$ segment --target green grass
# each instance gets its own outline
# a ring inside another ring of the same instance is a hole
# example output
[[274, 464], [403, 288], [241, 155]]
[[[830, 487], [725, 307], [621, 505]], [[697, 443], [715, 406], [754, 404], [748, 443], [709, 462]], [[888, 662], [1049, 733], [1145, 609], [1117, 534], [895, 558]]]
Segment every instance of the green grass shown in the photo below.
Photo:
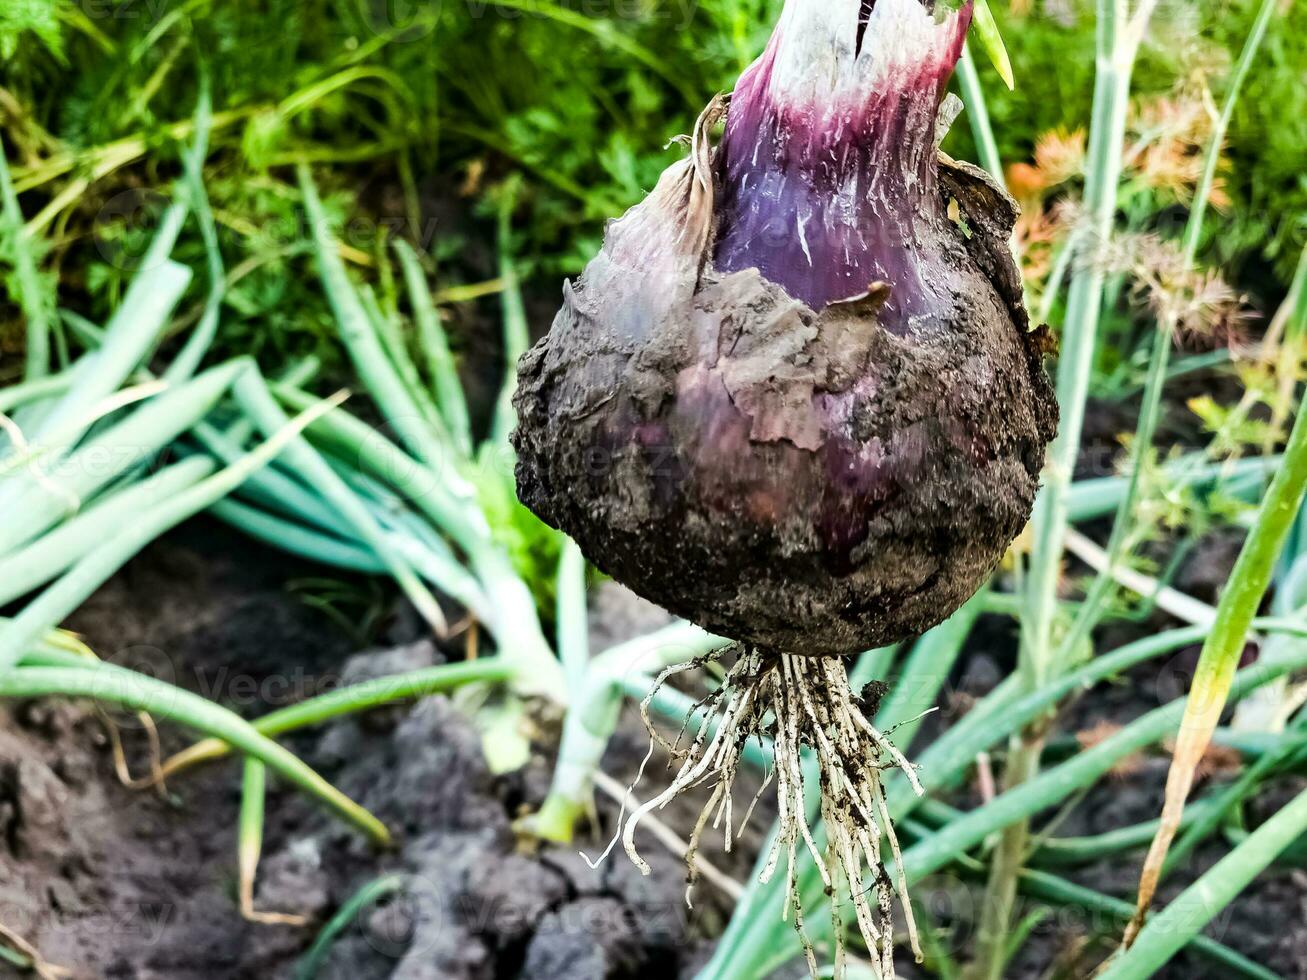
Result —
[[[117, 301], [140, 235], [140, 220], [114, 221], [113, 213], [133, 213], [139, 195], [122, 187], [156, 187], [181, 168], [164, 128], [187, 121], [207, 78], [215, 106], [206, 174], [225, 248], [256, 263], [230, 290], [221, 345], [259, 356], [337, 355], [322, 295], [294, 274], [300, 224], [284, 166], [302, 158], [331, 166], [328, 208], [357, 218], [350, 242], [364, 259], [398, 231], [439, 256], [449, 282], [493, 279], [495, 270], [458, 247], [466, 231], [432, 233], [430, 201], [458, 201], [465, 183], [488, 223], [495, 210], [492, 191], [510, 177], [522, 179], [515, 218], [525, 273], [544, 290], [561, 274], [574, 274], [597, 243], [602, 221], [640, 199], [677, 151], [665, 147], [669, 137], [689, 129], [706, 98], [729, 88], [740, 68], [759, 51], [779, 4], [774, 0], [708, 0], [649, 4], [643, 16], [585, 16], [575, 4], [527, 0], [509, 3], [390, 6], [334, 0], [217, 3], [164, 0], [139, 18], [48, 17], [45, 3], [29, 3], [0, 37], [57, 39], [57, 45], [27, 42], [0, 59], [0, 82], [27, 112], [11, 126], [18, 183], [42, 208], [87, 171], [100, 175], [84, 195], [63, 200], [44, 226], [62, 228], [53, 247], [58, 257], [72, 250], [92, 319], [100, 321]], [[1307, 43], [1307, 11], [1294, 5], [1255, 70], [1231, 127], [1231, 167], [1222, 175], [1234, 205], [1221, 235], [1205, 238], [1203, 254], [1244, 269], [1251, 286], [1273, 292], [1289, 280], [1303, 235], [1307, 195], [1297, 176], [1307, 137], [1299, 70]], [[1069, 3], [1070, 21], [1050, 14], [1016, 18], [999, 2], [990, 5], [1019, 76], [1011, 93], [987, 63], [974, 66], [989, 98], [999, 160], [1026, 160], [1042, 132], [1086, 124], [1093, 81], [1092, 9], [1084, 2]], [[1230, 0], [1162, 18], [1160, 40], [1143, 51], [1138, 90], [1164, 93], [1187, 66], [1234, 57], [1257, 12], [1250, 0]], [[947, 147], [955, 156], [977, 158], [971, 129], [959, 124]], [[199, 232], [190, 232], [177, 257], [187, 263], [206, 254]], [[1252, 267], [1265, 253], [1277, 264], [1278, 286]], [[333, 190], [367, 186], [361, 200]], [[93, 231], [104, 247], [87, 247]], [[1211, 82], [1221, 96], [1222, 71]]]

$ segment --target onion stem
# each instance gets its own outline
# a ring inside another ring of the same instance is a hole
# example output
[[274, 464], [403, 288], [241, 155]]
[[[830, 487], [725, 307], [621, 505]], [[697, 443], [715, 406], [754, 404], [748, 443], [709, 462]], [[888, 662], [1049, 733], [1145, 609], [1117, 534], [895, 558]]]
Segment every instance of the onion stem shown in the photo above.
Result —
[[381, 845], [389, 845], [389, 832], [378, 820], [334, 788], [290, 752], [271, 741], [238, 716], [197, 695], [136, 673], [108, 666], [23, 666], [0, 676], [0, 697], [12, 698], [63, 697], [89, 697], [161, 716], [209, 733], [246, 754], [255, 757], [314, 798], [321, 801]]
[[1006, 186], [1001, 157], [994, 134], [980, 77], [968, 43], [964, 47], [957, 69], [959, 84], [966, 111], [981, 164], [1000, 186]]
[[[1069, 518], [1069, 494], [1080, 449], [1088, 391], [1094, 363], [1106, 275], [1103, 257], [1111, 243], [1123, 165], [1123, 149], [1133, 69], [1143, 31], [1158, 0], [1141, 0], [1132, 15], [1130, 0], [1097, 0], [1097, 70], [1086, 173], [1085, 203], [1089, 222], [1082, 241], [1089, 248], [1071, 282], [1058, 364], [1057, 395], [1062, 415], [1060, 432], [1050, 451], [1044, 474], [1045, 486], [1036, 504], [1033, 520], [1034, 544], [1028, 576], [1027, 613], [1022, 623], [1019, 671], [1028, 690], [1035, 690], [1056, 675], [1061, 665], [1054, 644], [1057, 587]], [[1007, 941], [1018, 876], [1028, 845], [1029, 825], [1022, 820], [1005, 829], [993, 861], [978, 928], [977, 956], [968, 973], [969, 980], [1000, 980], [1007, 957]], [[1004, 778], [1009, 789], [1037, 773], [1044, 734], [1038, 725], [1013, 741]]]
[[[315, 697], [271, 713], [251, 722], [252, 728], [262, 736], [273, 737], [396, 702], [413, 700], [449, 691], [468, 684], [501, 682], [511, 679], [514, 667], [501, 656], [461, 663], [440, 665], [412, 672], [375, 679]], [[216, 738], [196, 743], [166, 761], [163, 767], [163, 776], [167, 778], [201, 763], [220, 759], [230, 754], [236, 746]]]
[[10, 239], [16, 278], [18, 298], [26, 323], [26, 358], [24, 376], [25, 381], [34, 382], [44, 378], [50, 371], [51, 312], [53, 307], [38, 269], [38, 264], [32, 246], [32, 236], [24, 226], [23, 217], [11, 177], [3, 141], [0, 139], [0, 211], [7, 235]]

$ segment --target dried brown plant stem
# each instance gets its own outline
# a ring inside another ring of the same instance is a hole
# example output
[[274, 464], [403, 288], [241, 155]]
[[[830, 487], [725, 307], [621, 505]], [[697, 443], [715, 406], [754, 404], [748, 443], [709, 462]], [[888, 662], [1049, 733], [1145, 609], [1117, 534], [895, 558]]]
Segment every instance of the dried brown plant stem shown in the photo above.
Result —
[[66, 980], [73, 975], [70, 970], [48, 963], [34, 946], [19, 935], [3, 925], [0, 925], [0, 940], [27, 959], [30, 971], [41, 980]]

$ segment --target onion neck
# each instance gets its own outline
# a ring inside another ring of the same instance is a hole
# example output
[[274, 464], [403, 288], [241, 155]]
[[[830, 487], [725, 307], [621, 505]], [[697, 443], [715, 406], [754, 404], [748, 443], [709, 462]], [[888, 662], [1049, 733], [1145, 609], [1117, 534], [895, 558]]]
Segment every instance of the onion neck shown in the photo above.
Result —
[[883, 319], [905, 330], [912, 317], [930, 313], [932, 291], [927, 268], [937, 227], [946, 219], [937, 190], [936, 118], [943, 92], [961, 51], [971, 13], [971, 4], [939, 21], [915, 0], [788, 0], [780, 23], [762, 57], [743, 74], [733, 97], [719, 159], [721, 183], [715, 265], [723, 273], [757, 267], [763, 275], [815, 309], [865, 293], [872, 282], [889, 282], [893, 291]]

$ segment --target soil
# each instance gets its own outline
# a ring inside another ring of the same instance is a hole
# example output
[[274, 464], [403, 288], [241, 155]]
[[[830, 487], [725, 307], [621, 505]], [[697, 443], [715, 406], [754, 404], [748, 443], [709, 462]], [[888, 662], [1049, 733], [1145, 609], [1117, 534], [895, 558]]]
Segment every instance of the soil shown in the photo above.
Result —
[[[132, 980], [288, 979], [321, 926], [358, 888], [390, 871], [409, 875], [406, 892], [364, 908], [343, 932], [318, 975], [323, 980], [626, 979], [692, 977], [726, 923], [731, 902], [701, 883], [693, 912], [686, 908], [681, 860], [645, 836], [641, 846], [655, 873], [644, 879], [619, 852], [593, 872], [576, 851], [599, 852], [615, 824], [615, 806], [599, 798], [600, 832], [572, 847], [525, 848], [511, 829], [515, 817], [544, 798], [550, 767], [548, 731], [529, 767], [511, 776], [493, 776], [483, 763], [478, 735], [457, 703], [438, 697], [337, 723], [290, 740], [293, 750], [395, 830], [398, 847], [382, 854], [295, 792], [272, 782], [256, 907], [310, 916], [307, 928], [247, 923], [236, 910], [235, 848], [239, 769], [228, 761], [174, 779], [167, 797], [125, 789], [114, 775], [104, 721], [87, 704], [47, 701], [13, 704], [0, 712], [0, 922], [36, 944], [51, 963], [72, 969], [74, 977]], [[378, 621], [371, 652], [352, 654], [361, 641], [304, 599], [314, 571], [200, 520], [151, 547], [81, 609], [72, 625], [106, 658], [152, 672], [254, 716], [330, 684], [432, 664], [444, 657], [371, 582], [343, 582], [358, 602], [344, 606], [353, 622]], [[1307, 979], [1307, 874], [1285, 867], [1262, 875], [1208, 932], [1283, 977]], [[1043, 919], [1008, 972], [1010, 978], [1086, 977], [1118, 925], [1075, 909]], [[1157, 753], [1136, 759], [1093, 791], [1057, 829], [1063, 835], [1092, 834], [1151, 818], [1158, 812], [1167, 760]], [[1159, 702], [1159, 678], [1192, 670], [1195, 649], [1067, 707], [1060, 730], [1073, 734], [1128, 721]], [[950, 687], [949, 708], [927, 720], [926, 738], [1012, 670], [1015, 642], [1010, 620], [985, 616]], [[965, 957], [981, 883], [941, 874], [915, 890], [952, 951]], [[593, 630], [596, 648], [661, 625], [666, 615], [616, 589], [600, 593]], [[1078, 883], [1121, 897], [1132, 893], [1139, 855], [1131, 853], [1066, 873]], [[628, 715], [604, 766], [618, 780], [630, 779], [648, 743], [638, 720]], [[771, 815], [764, 813], [733, 856], [722, 856], [706, 838], [704, 851], [729, 876], [743, 882]], [[1221, 580], [1232, 549], [1219, 537], [1196, 550], [1189, 561], [1193, 584]], [[148, 742], [134, 719], [115, 713], [135, 772], [143, 772]], [[1224, 976], [1208, 962], [1186, 953], [1160, 975], [1178, 980]], [[1220, 845], [1201, 849], [1163, 895], [1166, 899], [1224, 853]], [[696, 814], [689, 801], [671, 807], [665, 819], [684, 836]], [[187, 745], [186, 733], [167, 725], [162, 732], [165, 752]], [[1271, 790], [1287, 799], [1304, 781], [1287, 778]], [[972, 786], [952, 802], [970, 808], [980, 799]], [[1271, 799], [1251, 808], [1250, 825], [1270, 812]], [[918, 976], [905, 953], [899, 963], [905, 977]], [[796, 965], [777, 976], [797, 978], [803, 969]], [[651, 768], [646, 787], [664, 777]]]
[[[14, 704], [0, 714], [0, 921], [76, 977], [169, 980], [287, 977], [324, 922], [361, 886], [392, 870], [410, 876], [404, 896], [365, 908], [341, 937], [318, 976], [324, 980], [444, 980], [673, 977], [692, 971], [724, 924], [730, 905], [702, 885], [692, 913], [684, 903], [684, 864], [642, 833], [642, 850], [655, 872], [644, 878], [622, 855], [591, 871], [576, 850], [602, 851], [606, 838], [538, 850], [525, 850], [512, 830], [513, 819], [543, 800], [552, 761], [540, 754], [522, 773], [496, 778], [484, 766], [479, 735], [449, 698], [435, 697], [330, 725], [290, 741], [295, 752], [390, 826], [398, 846], [384, 855], [290, 789], [270, 783], [265, 844], [256, 893], [257, 909], [310, 916], [307, 928], [246, 923], [236, 909], [235, 830], [239, 801], [239, 768], [230, 760], [174, 779], [167, 796], [126, 789], [115, 777], [104, 721], [88, 704], [47, 701]], [[351, 657], [352, 640], [332, 621], [288, 591], [285, 583], [312, 571], [202, 520], [151, 547], [90, 601], [71, 623], [104, 658], [143, 669], [253, 715], [334, 683], [421, 667], [444, 659], [432, 643], [411, 639], [403, 614], [389, 617], [391, 638], [411, 641]], [[601, 604], [594, 640], [602, 645], [666, 622], [666, 614], [620, 595]], [[628, 718], [607, 759], [608, 772], [632, 774], [648, 743], [637, 718]], [[145, 771], [147, 740], [135, 719], [115, 713], [136, 773]], [[739, 880], [759, 842], [746, 839], [741, 857], [714, 860]], [[187, 745], [187, 734], [169, 726], [162, 731], [165, 753]], [[687, 808], [666, 815], [684, 833], [695, 815]], [[601, 799], [601, 830], [610, 834], [617, 812]], [[367, 583], [348, 583], [367, 596]]]

